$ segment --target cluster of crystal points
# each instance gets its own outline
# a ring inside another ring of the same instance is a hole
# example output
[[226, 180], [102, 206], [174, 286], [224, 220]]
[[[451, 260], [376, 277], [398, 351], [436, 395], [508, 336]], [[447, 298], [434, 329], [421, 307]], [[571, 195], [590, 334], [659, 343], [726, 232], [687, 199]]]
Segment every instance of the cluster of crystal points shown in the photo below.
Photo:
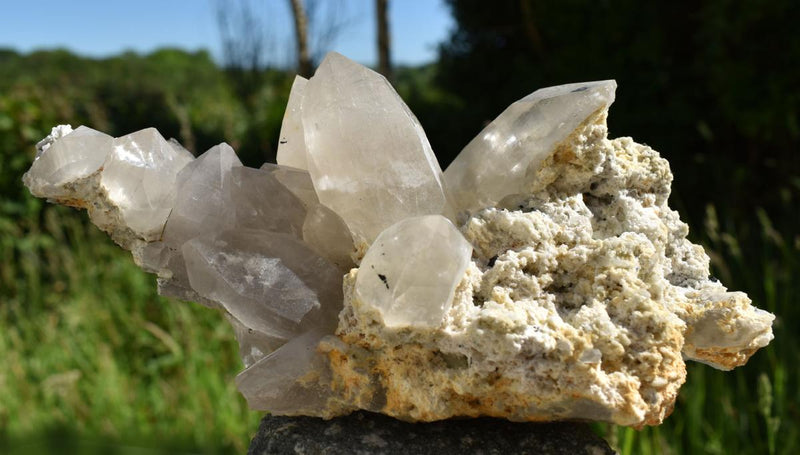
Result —
[[660, 423], [670, 411], [685, 376], [684, 357], [726, 370], [738, 366], [771, 340], [773, 315], [754, 308], [747, 297], [709, 279], [708, 258], [700, 247], [685, 240], [689, 229], [667, 205], [672, 174], [656, 152], [627, 138], [608, 140], [605, 119], [616, 88], [614, 80], [543, 88], [513, 104], [478, 135], [443, 174], [417, 119], [382, 76], [331, 52], [310, 80], [295, 79], [282, 127], [277, 164], [265, 164], [259, 169], [244, 167], [227, 144], [219, 144], [197, 158], [151, 128], [117, 138], [86, 128], [57, 127], [38, 146], [37, 158], [23, 180], [34, 195], [88, 210], [91, 220], [132, 253], [138, 265], [158, 275], [159, 293], [222, 309], [236, 331], [245, 368], [236, 383], [252, 407], [280, 414], [331, 417], [363, 408], [408, 420], [434, 420], [457, 416], [493, 415], [519, 420], [595, 419], [636, 426]]

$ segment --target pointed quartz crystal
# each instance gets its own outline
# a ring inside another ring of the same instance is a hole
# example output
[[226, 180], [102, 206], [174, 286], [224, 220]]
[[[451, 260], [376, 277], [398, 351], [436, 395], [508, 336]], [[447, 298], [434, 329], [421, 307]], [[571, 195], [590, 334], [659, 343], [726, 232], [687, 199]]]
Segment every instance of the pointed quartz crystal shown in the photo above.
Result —
[[434, 328], [440, 325], [453, 300], [455, 289], [461, 280], [470, 261], [473, 248], [449, 220], [437, 214], [407, 219], [395, 224], [382, 232], [370, 247], [361, 263], [355, 285], [355, 291], [359, 299], [366, 304], [374, 306], [380, 313], [387, 327], [405, 327]]
[[33, 194], [40, 197], [60, 198], [70, 196], [61, 185], [76, 182], [89, 176], [100, 170], [106, 158], [112, 147], [113, 137], [87, 127], [81, 126], [74, 130], [65, 125], [53, 128], [51, 135], [37, 145], [38, 154], [30, 169], [24, 176], [23, 181]]
[[284, 116], [282, 123], [281, 128], [276, 160], [279, 165], [285, 166], [289, 166], [300, 169], [307, 169], [306, 149], [301, 118], [301, 104], [305, 87], [308, 81], [304, 78], [300, 76], [296, 76], [291, 89]]
[[301, 108], [302, 125], [307, 149], [308, 167], [320, 202], [340, 215], [357, 239], [369, 243], [385, 228], [405, 218], [429, 214], [445, 214], [450, 217], [452, 211], [444, 190], [441, 170], [419, 122], [384, 77], [334, 52], [328, 54], [305, 87]]
[[310, 175], [307, 170], [292, 167], [283, 165], [277, 165], [270, 163], [265, 163], [259, 168], [269, 172], [282, 184], [301, 200], [306, 209], [319, 204], [319, 200], [316, 194]]
[[464, 148], [443, 174], [457, 210], [471, 211], [495, 204], [506, 196], [523, 192], [525, 185], [544, 160], [583, 123], [597, 113], [607, 109], [614, 102], [616, 83], [612, 80], [563, 85], [541, 89], [512, 104]]
[[306, 210], [300, 199], [276, 179], [274, 174], [266, 170], [243, 167], [231, 169], [230, 201], [236, 212], [236, 228], [253, 229], [291, 234], [298, 238], [302, 238], [303, 223], [306, 217]]
[[239, 347], [240, 356], [246, 368], [251, 366], [262, 358], [279, 348], [285, 341], [278, 338], [274, 338], [247, 327], [229, 313], [225, 313], [226, 318], [233, 328]]
[[177, 196], [164, 233], [164, 240], [177, 248], [191, 238], [207, 233], [217, 232], [234, 227], [235, 208], [229, 201], [228, 177], [234, 168], [241, 168], [242, 164], [229, 144], [222, 143], [211, 148], [183, 169], [177, 177]]
[[[309, 173], [306, 171], [286, 166], [265, 163], [260, 169], [270, 173], [271, 177], [275, 179], [302, 201], [304, 218], [302, 224], [302, 233], [297, 237], [304, 241], [319, 254], [343, 270], [347, 270], [354, 264], [351, 255], [354, 251], [354, 242], [349, 229], [340, 216], [320, 203], [316, 195]], [[279, 213], [273, 210], [272, 213], [288, 214], [297, 209], [298, 205], [293, 209], [280, 208]]]
[[327, 401], [333, 393], [330, 387], [331, 373], [325, 356], [317, 351], [317, 346], [326, 333], [320, 330], [311, 330], [293, 339], [246, 369], [236, 377], [237, 387], [246, 399], [250, 408], [256, 410], [265, 410], [278, 415], [318, 415], [319, 411], [327, 408]]
[[271, 337], [287, 340], [299, 334], [301, 330], [322, 327], [332, 332], [337, 323], [337, 316], [342, 304], [341, 274], [338, 269], [291, 235], [253, 230], [228, 230], [217, 235], [197, 237], [185, 243], [181, 249], [192, 289], [205, 298], [218, 302], [242, 324]]
[[113, 148], [104, 163], [99, 185], [106, 192], [109, 202], [118, 208], [124, 224], [141, 238], [152, 241], [159, 239], [174, 203], [176, 175], [184, 166], [193, 160], [193, 156], [184, 150], [175, 147], [161, 136], [155, 128], [148, 128], [113, 140]]
[[183, 168], [176, 178], [176, 199], [163, 233], [163, 241], [149, 244], [141, 251], [140, 260], [145, 269], [159, 274], [159, 294], [183, 300], [191, 300], [212, 307], [216, 305], [198, 295], [191, 289], [180, 249], [185, 242], [200, 235], [217, 233], [235, 226], [235, 208], [230, 202], [230, 174], [232, 169], [242, 167], [241, 163], [231, 147], [224, 143], [213, 147]]
[[354, 242], [349, 230], [345, 223], [335, 212], [321, 204], [316, 204], [307, 214], [302, 227], [302, 239], [319, 254], [344, 271], [348, 270], [354, 264], [351, 256], [354, 252]]

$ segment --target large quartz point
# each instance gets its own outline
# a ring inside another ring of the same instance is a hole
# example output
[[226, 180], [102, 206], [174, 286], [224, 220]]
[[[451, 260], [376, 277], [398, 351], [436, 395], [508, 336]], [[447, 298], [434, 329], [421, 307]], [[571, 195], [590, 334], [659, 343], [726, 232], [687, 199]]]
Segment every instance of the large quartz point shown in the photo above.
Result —
[[580, 126], [595, 114], [608, 109], [615, 97], [616, 82], [612, 80], [570, 84], [541, 89], [512, 104], [474, 138], [448, 167], [444, 174], [446, 183], [457, 209], [471, 211], [496, 204], [506, 196], [522, 193], [541, 164], [552, 152]]
[[320, 202], [341, 216], [356, 238], [369, 244], [385, 228], [405, 218], [430, 214], [452, 214], [443, 184], [441, 170], [420, 124], [384, 77], [336, 53], [329, 53], [305, 88], [301, 108], [305, 141], [308, 148], [308, 167]]
[[245, 326], [271, 337], [287, 340], [299, 334], [299, 330], [323, 327], [332, 331], [336, 325], [336, 316], [342, 305], [341, 272], [293, 236], [263, 231], [241, 229], [225, 231], [217, 235], [198, 237], [187, 242], [180, 248], [185, 261], [191, 287], [203, 297], [217, 302]]
[[65, 184], [82, 180], [97, 172], [101, 168], [112, 145], [113, 137], [87, 127], [81, 126], [73, 131], [67, 124], [53, 128], [53, 133], [37, 145], [37, 156], [31, 167], [30, 171], [25, 174], [23, 181], [35, 195], [54, 199], [69, 198], [70, 194], [61, 186]]
[[289, 166], [300, 169], [307, 169], [306, 149], [301, 116], [301, 104], [305, 87], [308, 81], [304, 78], [300, 76], [296, 76], [292, 86], [281, 127], [280, 136], [277, 152], [277, 163], [284, 166]]
[[361, 263], [355, 288], [358, 298], [377, 309], [382, 316], [384, 324], [389, 328], [404, 327], [436, 328], [441, 325], [444, 315], [451, 305], [456, 287], [463, 277], [472, 253], [472, 247], [449, 220], [439, 215], [430, 215], [402, 220], [381, 233], [370, 248]]
[[117, 207], [126, 226], [143, 239], [148, 240], [159, 240], [167, 218], [172, 210], [175, 198], [175, 179], [178, 172], [187, 164], [193, 160], [193, 156], [184, 149], [176, 147], [160, 135], [156, 129], [149, 128], [114, 139], [112, 151], [105, 160], [99, 186], [106, 192], [111, 203]]

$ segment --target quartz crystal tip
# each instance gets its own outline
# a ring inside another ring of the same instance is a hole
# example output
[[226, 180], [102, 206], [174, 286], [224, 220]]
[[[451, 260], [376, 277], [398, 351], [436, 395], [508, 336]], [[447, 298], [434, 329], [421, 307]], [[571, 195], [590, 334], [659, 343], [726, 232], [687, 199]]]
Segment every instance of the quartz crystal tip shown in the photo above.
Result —
[[467, 145], [445, 171], [444, 175], [447, 186], [459, 211], [470, 211], [494, 205], [506, 196], [523, 193], [530, 178], [549, 155], [578, 128], [593, 116], [605, 112], [614, 101], [616, 85], [614, 80], [568, 84], [540, 89], [512, 104]]
[[405, 218], [433, 214], [451, 215], [452, 209], [445, 190], [441, 169], [418, 120], [383, 76], [336, 53], [330, 52], [305, 86], [301, 108], [302, 125], [307, 153], [307, 164], [319, 201], [340, 215], [358, 241], [368, 244], [385, 228]]

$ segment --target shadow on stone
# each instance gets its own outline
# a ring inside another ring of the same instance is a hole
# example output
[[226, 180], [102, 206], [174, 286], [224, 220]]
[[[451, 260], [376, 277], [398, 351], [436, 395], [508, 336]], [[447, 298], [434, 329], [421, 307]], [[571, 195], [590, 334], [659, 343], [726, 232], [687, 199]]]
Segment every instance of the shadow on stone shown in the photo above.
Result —
[[330, 420], [308, 417], [265, 416], [250, 446], [249, 455], [276, 454], [334, 455], [343, 454], [417, 454], [421, 455], [474, 454], [543, 454], [582, 454], [601, 455], [615, 453], [605, 441], [594, 433], [587, 424], [567, 422], [545, 423], [516, 423], [500, 419], [486, 418], [441, 421], [430, 423], [407, 423], [382, 415], [365, 412], [357, 412], [350, 415]]

